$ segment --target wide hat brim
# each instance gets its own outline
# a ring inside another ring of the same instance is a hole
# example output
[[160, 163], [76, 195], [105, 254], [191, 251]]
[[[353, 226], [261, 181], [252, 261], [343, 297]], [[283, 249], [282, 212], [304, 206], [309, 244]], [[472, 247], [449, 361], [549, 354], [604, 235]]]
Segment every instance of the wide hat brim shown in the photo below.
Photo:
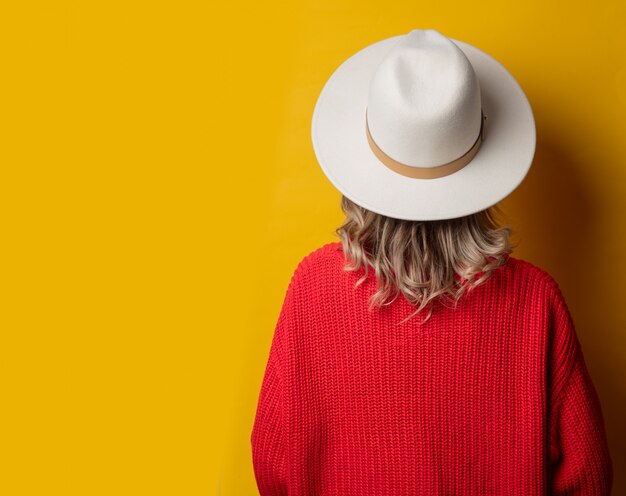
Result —
[[483, 110], [488, 119], [484, 121], [483, 141], [472, 161], [456, 172], [439, 178], [427, 179], [408, 177], [391, 170], [375, 156], [367, 140], [365, 119], [370, 80], [377, 67], [388, 52], [405, 35], [399, 35], [374, 43], [356, 53], [341, 64], [326, 82], [317, 100], [312, 117], [312, 143], [319, 164], [330, 182], [344, 195], [357, 204], [376, 213], [395, 218], [409, 220], [438, 220], [455, 218], [472, 214], [494, 205], [512, 193], [523, 180], [531, 166], [536, 147], [536, 128], [531, 106], [523, 90], [506, 68], [490, 55], [467, 43], [450, 38], [464, 53], [472, 64], [479, 82]]

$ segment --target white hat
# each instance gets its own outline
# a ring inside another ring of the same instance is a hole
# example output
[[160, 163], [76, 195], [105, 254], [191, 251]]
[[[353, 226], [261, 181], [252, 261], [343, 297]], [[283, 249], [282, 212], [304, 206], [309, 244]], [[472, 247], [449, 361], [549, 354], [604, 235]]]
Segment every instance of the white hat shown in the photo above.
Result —
[[367, 46], [343, 62], [328, 79], [315, 105], [312, 120], [312, 142], [317, 159], [325, 175], [342, 194], [364, 208], [389, 217], [410, 220], [437, 220], [461, 217], [486, 209], [512, 193], [526, 176], [535, 154], [536, 132], [532, 109], [525, 94], [513, 76], [494, 58], [468, 43], [448, 38], [433, 29], [414, 29], [407, 34], [391, 37]]

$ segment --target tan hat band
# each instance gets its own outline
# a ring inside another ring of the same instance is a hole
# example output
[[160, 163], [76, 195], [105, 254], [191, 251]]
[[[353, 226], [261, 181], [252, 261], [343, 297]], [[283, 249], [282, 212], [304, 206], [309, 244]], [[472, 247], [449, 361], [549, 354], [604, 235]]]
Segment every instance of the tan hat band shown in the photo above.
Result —
[[486, 118], [481, 109], [481, 125], [479, 134], [475, 142], [469, 150], [460, 157], [448, 163], [442, 165], [431, 167], [419, 167], [407, 165], [397, 161], [389, 156], [379, 148], [371, 136], [367, 119], [367, 109], [366, 111], [366, 132], [369, 145], [376, 156], [383, 164], [392, 170], [400, 174], [408, 177], [424, 179], [431, 179], [446, 176], [459, 170], [469, 163], [475, 156], [483, 140], [483, 125]]

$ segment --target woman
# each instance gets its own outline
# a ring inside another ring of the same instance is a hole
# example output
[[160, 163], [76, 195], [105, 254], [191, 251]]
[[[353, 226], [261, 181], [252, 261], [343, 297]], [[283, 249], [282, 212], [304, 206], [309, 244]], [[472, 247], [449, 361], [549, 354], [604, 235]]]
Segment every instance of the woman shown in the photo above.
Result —
[[525, 177], [534, 156], [535, 130], [531, 109], [519, 85], [496, 60], [474, 47], [431, 30], [417, 30], [367, 46], [340, 66], [326, 84], [316, 106], [312, 123], [314, 148], [323, 171], [341, 193], [346, 222], [336, 231], [340, 239], [305, 255], [293, 272], [274, 332], [251, 435], [254, 471], [261, 496], [540, 495], [610, 495], [613, 472], [599, 399], [586, 366], [571, 315], [556, 280], [540, 267], [511, 256], [510, 227], [499, 227], [497, 202], [510, 194]]

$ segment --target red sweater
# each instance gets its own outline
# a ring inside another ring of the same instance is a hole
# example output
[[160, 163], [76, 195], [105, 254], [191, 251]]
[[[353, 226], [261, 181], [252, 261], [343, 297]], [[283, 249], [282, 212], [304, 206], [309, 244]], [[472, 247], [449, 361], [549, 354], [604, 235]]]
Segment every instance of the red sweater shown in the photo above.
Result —
[[368, 299], [377, 287], [374, 272], [356, 290], [353, 285], [364, 272], [343, 272], [344, 257], [340, 241], [326, 244], [303, 258], [293, 273], [274, 332], [250, 438], [255, 476], [261, 496], [477, 496], [610, 495], [613, 472], [599, 399], [586, 366], [570, 312], [554, 277], [527, 261], [511, 257], [485, 283], [466, 295], [454, 310], [438, 305], [427, 322], [420, 325], [421, 313], [403, 324], [395, 325], [414, 310], [401, 295], [389, 306], [368, 312]]

